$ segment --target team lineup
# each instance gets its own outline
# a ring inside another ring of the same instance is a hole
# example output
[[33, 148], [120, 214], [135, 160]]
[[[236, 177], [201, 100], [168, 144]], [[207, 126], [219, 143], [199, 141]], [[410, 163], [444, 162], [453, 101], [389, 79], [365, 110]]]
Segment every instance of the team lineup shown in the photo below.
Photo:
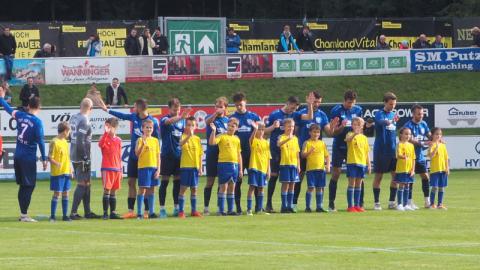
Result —
[[[151, 219], [168, 217], [166, 206], [167, 188], [171, 179], [174, 209], [170, 216], [185, 218], [186, 193], [190, 190], [190, 217], [200, 217], [211, 214], [210, 203], [214, 181], [218, 180], [216, 215], [243, 215], [241, 185], [245, 179], [249, 186], [246, 198], [246, 215], [276, 213], [272, 202], [278, 180], [281, 184], [280, 190], [281, 198], [280, 213], [297, 213], [302, 182], [306, 177], [305, 212], [336, 212], [337, 183], [345, 164], [348, 181], [347, 196], [348, 212], [364, 212], [365, 174], [374, 173], [373, 190], [374, 204], [372, 210], [382, 210], [380, 199], [380, 185], [384, 174], [391, 174], [388, 208], [402, 211], [418, 209], [412, 199], [415, 174], [420, 176], [425, 208], [447, 209], [443, 202], [449, 174], [448, 155], [441, 128], [429, 128], [423, 118], [423, 107], [415, 104], [412, 108], [412, 118], [402, 127], [397, 127], [398, 117], [395, 112], [397, 97], [391, 91], [383, 95], [384, 107], [376, 111], [374, 119], [362, 119], [363, 109], [356, 104], [357, 94], [352, 90], [345, 91], [343, 102], [332, 109], [329, 117], [321, 109], [322, 96], [316, 90], [307, 94], [305, 107], [301, 109], [298, 97], [289, 97], [284, 106], [262, 120], [256, 113], [248, 111], [246, 94], [239, 92], [232, 96], [236, 111], [228, 115], [228, 98], [220, 97], [215, 100], [215, 112], [206, 118], [207, 143], [205, 172], [202, 163], [203, 152], [200, 137], [194, 134], [198, 124], [188, 108], [183, 110], [179, 98], [168, 100], [168, 114], [158, 120], [149, 114], [147, 101], [139, 98], [134, 105], [134, 112], [126, 114], [108, 108], [101, 102], [101, 109], [113, 116], [105, 121], [105, 131], [98, 144], [102, 153], [103, 215], [94, 214], [90, 207], [92, 130], [88, 119], [95, 102], [88, 98], [81, 101], [79, 113], [58, 125], [58, 135], [51, 142], [46, 154], [42, 122], [35, 116], [41, 109], [39, 98], [32, 98], [26, 108], [15, 110], [4, 100], [5, 92], [0, 89], [0, 103], [17, 122], [17, 144], [14, 157], [15, 180], [19, 186], [18, 198], [21, 222], [36, 222], [27, 213], [36, 183], [37, 147], [40, 151], [43, 170], [50, 163], [50, 188], [52, 192], [50, 221], [55, 222], [58, 201], [61, 200], [63, 221], [69, 221], [87, 218], [119, 219], [126, 218]], [[131, 144], [127, 167], [128, 183], [128, 213], [118, 215], [116, 192], [120, 189], [123, 176], [121, 153], [121, 139], [116, 135], [119, 119], [131, 122]], [[204, 209], [202, 213], [197, 205], [199, 178], [206, 175], [206, 182], [203, 192]], [[369, 156], [370, 149], [368, 139], [364, 134], [367, 129], [374, 129], [373, 161]], [[331, 154], [322, 138], [325, 135], [334, 139]], [[77, 181], [69, 214], [71, 180]], [[328, 205], [323, 203], [327, 184], [327, 175], [331, 175], [328, 185]], [[155, 211], [156, 187], [158, 187], [159, 211]], [[78, 215], [78, 208], [83, 201], [84, 217]]]

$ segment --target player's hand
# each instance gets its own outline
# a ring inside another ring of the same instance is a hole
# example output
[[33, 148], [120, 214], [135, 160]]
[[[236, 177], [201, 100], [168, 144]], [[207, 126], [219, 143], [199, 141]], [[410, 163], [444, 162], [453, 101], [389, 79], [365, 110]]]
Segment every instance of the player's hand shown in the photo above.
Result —
[[127, 104], [122, 105], [126, 108], [128, 108], [130, 106]]
[[46, 162], [48, 161], [42, 161], [43, 169], [43, 171], [46, 171], [48, 163]]
[[340, 121], [339, 117], [337, 117], [333, 118], [330, 122], [330, 126], [335, 127], [333, 128], [337, 127], [338, 127], [338, 126], [340, 122]]
[[393, 122], [398, 122], [400, 118], [397, 113], [396, 115], [395, 113], [393, 120]]
[[243, 170], [239, 170], [238, 178], [239, 177], [241, 180], [243, 177]]
[[300, 166], [297, 166], [297, 173], [300, 174], [301, 170]]
[[293, 134], [289, 134], [288, 136], [288, 140], [291, 140], [292, 139], [294, 135]]
[[216, 113], [217, 116], [220, 116], [224, 114], [225, 110], [220, 108], [218, 108], [215, 113]]
[[315, 96], [313, 92], [311, 92], [307, 95], [309, 96], [306, 96], [306, 103], [309, 104], [313, 104], [315, 101]]
[[253, 122], [252, 120], [251, 125], [254, 130], [258, 130], [258, 123], [254, 121]]
[[155, 172], [154, 177], [156, 179], [158, 179], [160, 175], [160, 171], [158, 168]]
[[410, 172], [410, 177], [413, 177], [415, 174], [415, 172], [413, 171]]
[[202, 176], [203, 174], [203, 172], [202, 165], [198, 171], [198, 176]]
[[447, 176], [450, 175], [450, 169], [447, 169], [446, 172]]
[[215, 132], [216, 132], [217, 129], [214, 123], [210, 123], [210, 127], [214, 133]]
[[273, 123], [274, 128], [279, 128], [280, 126], [280, 122], [281, 121], [277, 120]]
[[371, 164], [370, 166], [369, 164], [367, 170], [368, 174], [371, 174], [372, 172]]
[[101, 109], [106, 112], [108, 111], [108, 107], [104, 104], [102, 102], [101, 107]]
[[314, 152], [315, 151], [315, 147], [312, 146], [309, 151], [308, 154], [310, 154]]

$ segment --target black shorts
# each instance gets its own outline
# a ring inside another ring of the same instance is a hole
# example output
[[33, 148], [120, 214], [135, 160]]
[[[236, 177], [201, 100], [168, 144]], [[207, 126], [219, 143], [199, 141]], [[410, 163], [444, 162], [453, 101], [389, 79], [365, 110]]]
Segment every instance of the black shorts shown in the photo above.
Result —
[[129, 178], [138, 178], [138, 159], [134, 158], [135, 157], [130, 156], [128, 160], [127, 167], [127, 174]]
[[217, 168], [218, 162], [218, 157], [219, 153], [218, 152], [218, 148], [209, 148], [211, 149], [207, 150], [206, 157], [206, 176], [209, 177], [217, 177], [218, 172]]
[[164, 156], [161, 156], [161, 162], [160, 175], [169, 177], [170, 176], [180, 176], [180, 158], [176, 157], [172, 155], [168, 155]]
[[18, 185], [25, 186], [35, 186], [36, 184], [36, 177], [37, 169], [36, 160], [27, 160], [14, 158], [14, 167], [16, 182]]
[[[307, 162], [306, 158], [300, 157], [300, 168], [302, 173], [306, 173], [306, 166]], [[302, 177], [301, 181], [303, 179]]]
[[427, 170], [426, 161], [417, 161], [415, 164], [415, 174], [423, 174], [428, 172]]
[[395, 170], [396, 165], [396, 161], [395, 157], [382, 155], [375, 155], [374, 153], [374, 172], [377, 173], [385, 173], [394, 172]]
[[89, 181], [91, 178], [91, 163], [90, 161], [88, 162], [72, 162], [73, 168], [74, 179], [77, 181], [81, 182], [84, 181]]
[[346, 161], [347, 155], [347, 149], [333, 148], [332, 149], [332, 166], [337, 168], [341, 168], [343, 164], [344, 161]]
[[241, 152], [242, 158], [242, 165], [243, 165], [242, 167], [244, 171], [249, 168], [249, 164], [251, 152], [249, 151], [243, 151]]
[[280, 168], [280, 162], [281, 156], [280, 158], [280, 153], [278, 153], [272, 152], [271, 154], [270, 167], [271, 173], [274, 173], [278, 175]]

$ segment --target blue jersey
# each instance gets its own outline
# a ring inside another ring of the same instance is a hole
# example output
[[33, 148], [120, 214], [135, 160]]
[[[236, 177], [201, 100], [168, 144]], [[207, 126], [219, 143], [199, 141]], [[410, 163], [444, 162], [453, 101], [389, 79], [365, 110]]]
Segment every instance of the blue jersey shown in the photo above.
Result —
[[[375, 113], [375, 134], [374, 151], [374, 155], [379, 155], [387, 157], [396, 157], [396, 123], [394, 120], [395, 114], [393, 111], [387, 112], [382, 109]], [[384, 120], [389, 120], [391, 123], [387, 125]]]
[[131, 130], [131, 137], [130, 152], [129, 154], [130, 158], [136, 159], [135, 150], [135, 146], [138, 139], [143, 135], [142, 126], [143, 121], [148, 119], [152, 120], [154, 124], [154, 128], [152, 136], [160, 140], [160, 136], [159, 127], [157, 119], [150, 115], [142, 119], [137, 113], [133, 113], [127, 114], [112, 110], [108, 110], [108, 113], [120, 119], [130, 121], [132, 125]]
[[267, 127], [269, 127], [273, 125], [275, 121], [279, 121], [280, 125], [280, 127], [273, 130], [270, 135], [270, 150], [272, 155], [280, 155], [280, 150], [278, 146], [277, 145], [278, 137], [284, 133], [284, 120], [288, 118], [294, 118], [294, 113], [287, 114], [281, 109], [277, 109], [270, 114], [266, 123]]
[[239, 126], [237, 131], [236, 134], [239, 138], [241, 143], [242, 152], [247, 153], [251, 152], [250, 151], [250, 144], [249, 140], [251, 135], [253, 131], [252, 124], [252, 122], [256, 122], [260, 121], [260, 118], [256, 113], [248, 111], [244, 113], [234, 112], [231, 116], [230, 114], [230, 118], [234, 118], [238, 119], [239, 123]]
[[[216, 128], [216, 135], [220, 135], [221, 134], [226, 133], [227, 129], [228, 117], [224, 116], [222, 117], [216, 117], [214, 121], [213, 122]], [[213, 145], [207, 144], [207, 147], [206, 154], [208, 154], [212, 152], [218, 152], [218, 145]], [[212, 131], [211, 127], [207, 124], [206, 131], [206, 136], [207, 140], [209, 139]], [[207, 118], [208, 118], [212, 115], [208, 115]]]
[[26, 112], [18, 111], [14, 111], [4, 99], [0, 97], [0, 103], [5, 109], [5, 111], [11, 115], [13, 115], [17, 122], [17, 134], [15, 154], [15, 158], [26, 160], [30, 160], [35, 161], [37, 158], [37, 145], [40, 151], [42, 161], [46, 161], [45, 149], [44, 140], [44, 132], [43, 125], [40, 119], [34, 115]]
[[346, 135], [348, 132], [352, 131], [351, 123], [353, 118], [358, 117], [362, 117], [363, 113], [361, 107], [356, 105], [351, 108], [351, 109], [347, 109], [341, 104], [337, 105], [331, 109], [330, 117], [333, 119], [338, 116], [340, 124], [345, 120], [345, 126], [342, 132], [334, 137], [333, 142], [333, 148], [336, 149], [347, 150], [347, 145], [345, 141]]
[[320, 126], [322, 131], [325, 126], [330, 123], [328, 117], [320, 108], [313, 112], [313, 120], [302, 120], [301, 117], [304, 114], [308, 114], [308, 110], [309, 109], [305, 108], [301, 110], [294, 113], [294, 118], [295, 122], [298, 126], [298, 134], [300, 149], [302, 149], [304, 142], [310, 138], [309, 129], [312, 124], [316, 124]]
[[175, 116], [167, 115], [162, 117], [160, 123], [160, 129], [162, 145], [161, 150], [161, 157], [172, 156], [179, 158], [181, 157], [181, 148], [180, 143], [181, 137], [183, 133], [185, 125], [185, 119], [181, 119], [180, 121], [167, 125], [166, 121]]
[[430, 130], [426, 122], [422, 120], [421, 122], [417, 123], [416, 123], [411, 120], [409, 120], [404, 126], [405, 128], [409, 128], [411, 130], [412, 134], [412, 138], [416, 140], [422, 144], [423, 145], [414, 145], [415, 149], [416, 159], [418, 161], [422, 161], [422, 162], [426, 160], [425, 153], [429, 146], [425, 146], [423, 143], [429, 140], [428, 136], [430, 132]]

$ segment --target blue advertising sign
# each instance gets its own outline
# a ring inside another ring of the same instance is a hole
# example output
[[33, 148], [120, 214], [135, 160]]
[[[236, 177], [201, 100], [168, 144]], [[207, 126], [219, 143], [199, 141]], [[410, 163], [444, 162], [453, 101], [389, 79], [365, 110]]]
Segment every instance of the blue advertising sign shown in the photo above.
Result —
[[438, 49], [416, 50], [411, 50], [410, 54], [411, 60], [411, 72], [415, 73], [422, 72], [434, 72], [457, 71], [476, 71], [480, 70], [480, 48], [460, 48], [456, 49]]
[[[34, 81], [34, 84], [45, 84], [45, 60], [36, 58], [34, 59], [14, 59], [12, 71], [12, 78], [9, 82], [10, 85], [15, 86], [20, 86], [26, 84], [27, 78], [32, 77]], [[5, 64], [4, 60], [0, 58], [0, 75], [4, 75], [6, 73]]]

